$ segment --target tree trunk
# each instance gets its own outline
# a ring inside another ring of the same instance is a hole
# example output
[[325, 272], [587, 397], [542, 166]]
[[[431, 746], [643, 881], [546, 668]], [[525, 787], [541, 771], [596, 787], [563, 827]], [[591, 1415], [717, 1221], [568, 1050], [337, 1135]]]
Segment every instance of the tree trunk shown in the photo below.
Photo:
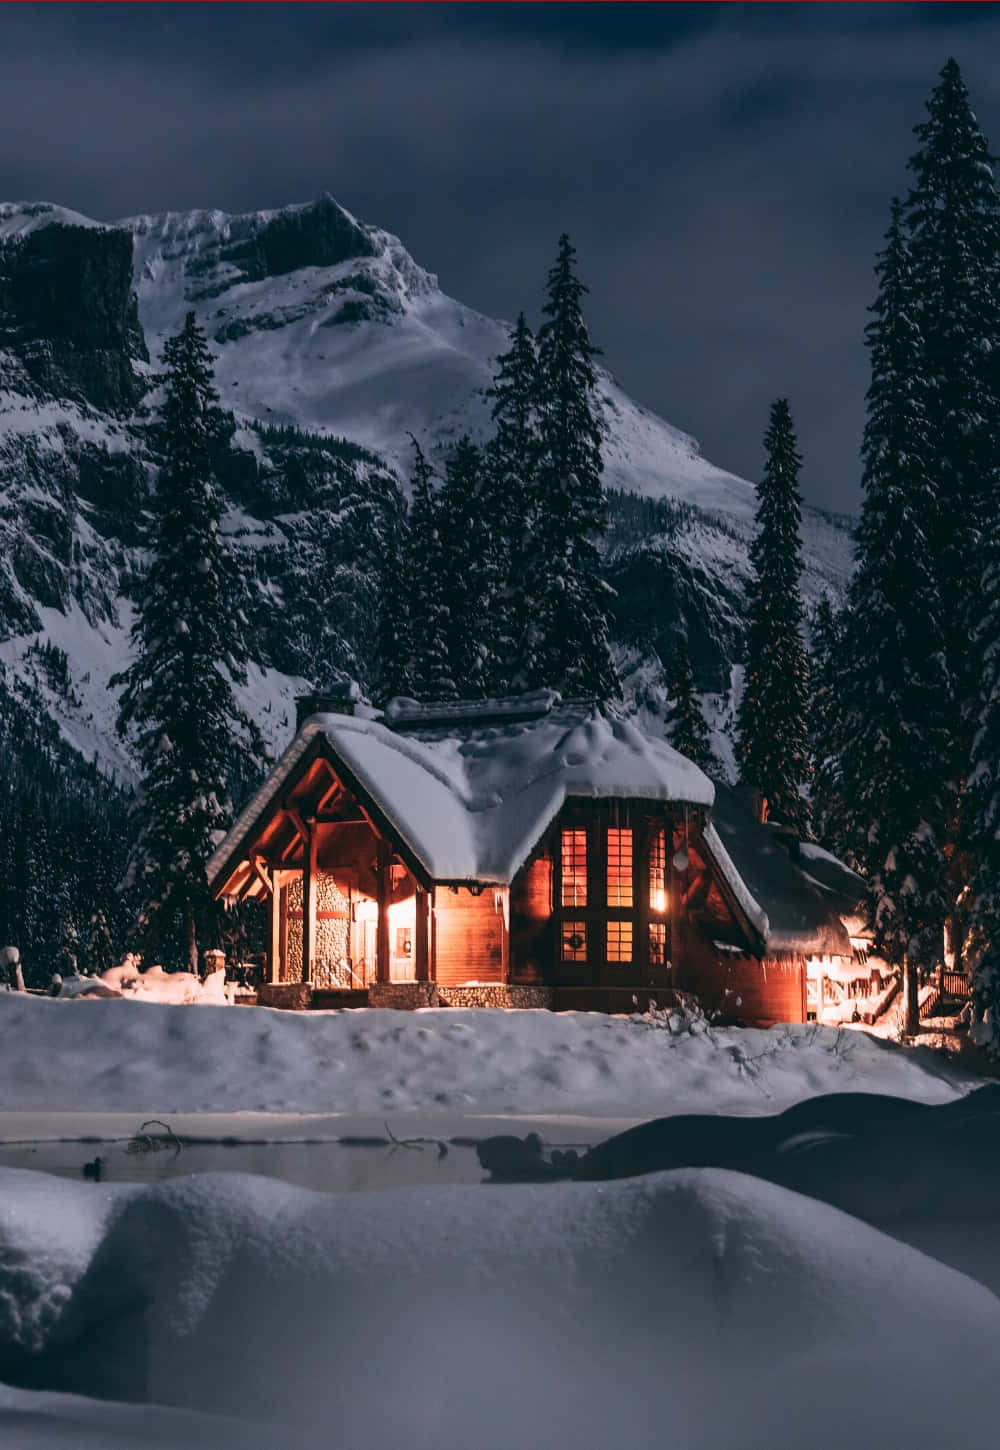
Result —
[[912, 1037], [918, 1035], [920, 1030], [917, 963], [914, 957], [908, 954], [904, 958], [903, 970], [905, 999], [905, 1035]]
[[195, 975], [199, 975], [199, 966], [195, 915], [193, 903], [189, 902], [185, 904], [184, 913], [188, 963], [188, 970]]

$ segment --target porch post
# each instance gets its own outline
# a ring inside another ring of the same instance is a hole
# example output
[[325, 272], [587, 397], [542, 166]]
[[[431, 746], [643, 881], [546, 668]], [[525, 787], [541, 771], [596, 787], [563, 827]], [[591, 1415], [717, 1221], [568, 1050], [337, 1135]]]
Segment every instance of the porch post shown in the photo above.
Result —
[[415, 896], [415, 914], [414, 949], [415, 977], [418, 982], [430, 982], [429, 919], [429, 893], [418, 887]]
[[282, 908], [282, 900], [283, 888], [280, 882], [278, 869], [272, 871], [272, 888], [269, 900], [269, 947], [268, 970], [269, 981], [274, 984], [280, 980]]
[[307, 838], [303, 876], [302, 968], [302, 981], [307, 984], [311, 979], [316, 943], [316, 887], [317, 865], [317, 834], [314, 820], [306, 820]]
[[390, 870], [392, 851], [388, 842], [379, 839], [377, 849], [376, 875], [377, 893], [376, 954], [376, 982], [381, 983], [389, 983], [391, 975], [389, 928], [388, 912], [390, 888]]

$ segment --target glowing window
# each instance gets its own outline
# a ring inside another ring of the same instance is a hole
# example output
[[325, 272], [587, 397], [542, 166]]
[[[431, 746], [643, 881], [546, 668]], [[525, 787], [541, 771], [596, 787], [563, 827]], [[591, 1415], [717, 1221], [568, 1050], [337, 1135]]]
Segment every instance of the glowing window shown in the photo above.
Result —
[[651, 966], [662, 966], [666, 965], [667, 939], [667, 931], [666, 924], [662, 922], [650, 922], [649, 927], [649, 961]]
[[607, 961], [612, 962], [632, 962], [632, 923], [628, 921], [608, 921], [607, 926]]
[[631, 907], [633, 903], [632, 856], [632, 831], [628, 829], [610, 829], [608, 833], [607, 852], [607, 902], [610, 907]]
[[649, 872], [650, 909], [655, 912], [664, 912], [667, 908], [666, 863], [666, 850], [665, 831], [661, 829], [654, 835], [650, 849]]
[[561, 901], [562, 906], [585, 906], [587, 902], [587, 855], [585, 830], [567, 830], [562, 832], [561, 843], [561, 864], [562, 868]]
[[585, 961], [587, 956], [586, 925], [584, 921], [565, 921], [562, 926], [561, 950], [562, 960], [577, 962]]

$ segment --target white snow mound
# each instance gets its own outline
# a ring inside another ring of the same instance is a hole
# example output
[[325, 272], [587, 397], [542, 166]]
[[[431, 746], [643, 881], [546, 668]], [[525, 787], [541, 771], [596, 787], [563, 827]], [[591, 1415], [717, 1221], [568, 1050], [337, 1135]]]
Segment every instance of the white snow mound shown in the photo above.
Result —
[[767, 1030], [710, 1028], [698, 1021], [676, 1035], [647, 1018], [484, 1009], [399, 1012], [382, 1009], [297, 1013], [250, 1007], [174, 1006], [141, 1001], [95, 1000], [82, 1003], [0, 992], [0, 1102], [7, 1111], [266, 1112], [373, 1114], [409, 1112], [653, 1117], [676, 1112], [772, 1113], [818, 1093], [855, 1090], [893, 1094], [928, 1103], [950, 1102], [978, 1081], [926, 1050], [908, 1050], [855, 1031], [802, 1024]]
[[[584, 1450], [699, 1450], [736, 1444], [793, 1450], [905, 1443], [914, 1450], [990, 1443], [990, 1398], [972, 1393], [1000, 1368], [1000, 1302], [981, 1286], [833, 1209], [749, 1177], [715, 1170], [687, 1170], [613, 1183], [454, 1188], [329, 1196], [240, 1175], [205, 1175], [153, 1186], [75, 1187], [15, 1170], [0, 1171], [0, 1304], [17, 1305], [21, 1317], [0, 1334], [0, 1364], [36, 1385], [274, 1422], [274, 1444], [420, 1450], [547, 1450], [562, 1444]], [[907, 1402], [935, 1380], [942, 1342], [963, 1366], [963, 1394], [922, 1400], [919, 1417], [907, 1412]], [[56, 1247], [28, 1281], [21, 1266], [35, 1246], [26, 1226], [49, 1182], [48, 1226]], [[32, 1304], [53, 1302], [55, 1280], [62, 1302], [27, 1339], [16, 1326], [44, 1321]], [[78, 1249], [81, 1231], [95, 1244], [86, 1262]], [[64, 1223], [72, 1244], [58, 1261]]]

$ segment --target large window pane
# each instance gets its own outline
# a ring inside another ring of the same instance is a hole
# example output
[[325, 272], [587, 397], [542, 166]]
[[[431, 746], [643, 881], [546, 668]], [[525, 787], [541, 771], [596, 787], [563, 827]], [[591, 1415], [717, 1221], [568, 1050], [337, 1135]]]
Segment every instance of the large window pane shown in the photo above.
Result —
[[586, 961], [587, 954], [586, 925], [584, 921], [566, 921], [562, 924], [561, 947], [562, 960], [577, 962]]
[[586, 830], [564, 830], [561, 839], [561, 863], [562, 869], [561, 902], [563, 906], [585, 906], [587, 902], [587, 863]]
[[633, 930], [631, 921], [608, 921], [607, 926], [607, 962], [632, 962], [632, 940]]
[[631, 908], [633, 904], [633, 884], [632, 865], [633, 853], [631, 829], [609, 829], [607, 847], [607, 903], [609, 907]]
[[667, 940], [667, 928], [665, 922], [650, 922], [649, 927], [649, 957], [650, 965], [662, 967], [666, 964]]
[[651, 843], [650, 856], [650, 909], [654, 912], [661, 912], [667, 910], [666, 867], [666, 852], [665, 831], [662, 829], [656, 832]]

